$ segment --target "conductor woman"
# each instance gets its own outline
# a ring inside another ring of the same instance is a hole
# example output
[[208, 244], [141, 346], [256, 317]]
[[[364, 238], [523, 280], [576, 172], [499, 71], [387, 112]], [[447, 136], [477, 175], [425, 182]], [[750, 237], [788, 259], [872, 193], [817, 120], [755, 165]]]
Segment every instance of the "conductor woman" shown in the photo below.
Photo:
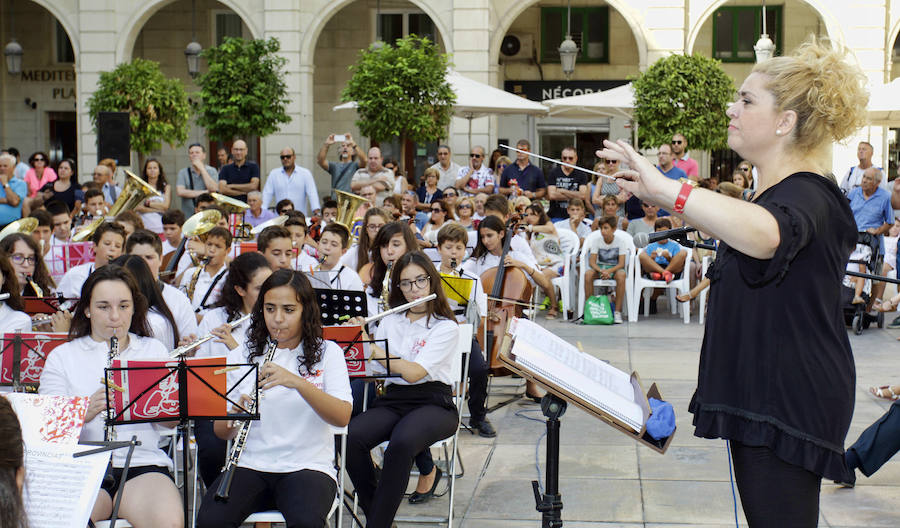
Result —
[[739, 90], [737, 101], [728, 108], [728, 146], [759, 169], [759, 187], [752, 202], [744, 202], [668, 179], [624, 142], [607, 142], [597, 156], [627, 162], [634, 170], [617, 173], [617, 184], [644, 200], [677, 213], [690, 225], [723, 241], [708, 276], [711, 280], [709, 315], [700, 356], [698, 386], [690, 404], [696, 437], [728, 439], [744, 511], [751, 527], [773, 526], [816, 527], [821, 477], [843, 481], [850, 477], [842, 454], [854, 406], [855, 369], [841, 308], [841, 277], [856, 240], [856, 226], [848, 203], [828, 173], [831, 143], [845, 139], [865, 123], [867, 99], [863, 71], [846, 60], [846, 52], [825, 41], [811, 40], [789, 56], [772, 58], [756, 65]]
[[[387, 340], [390, 356], [390, 371], [403, 377], [390, 377], [385, 380], [386, 393], [374, 401], [367, 411], [351, 419], [348, 433], [347, 468], [366, 516], [366, 528], [389, 528], [407, 487], [414, 456], [435, 442], [452, 435], [458, 425], [458, 413], [451, 396], [451, 381], [457, 373], [452, 372], [453, 358], [458, 337], [458, 326], [441, 287], [440, 277], [429, 258], [419, 251], [403, 254], [392, 269], [389, 305], [395, 307], [435, 293], [437, 298], [384, 318], [376, 331], [375, 340]], [[385, 453], [380, 479], [377, 479], [370, 454], [371, 449], [386, 440], [390, 441]], [[385, 358], [385, 351], [373, 344], [373, 358]], [[387, 361], [379, 360], [378, 364], [383, 366]]]

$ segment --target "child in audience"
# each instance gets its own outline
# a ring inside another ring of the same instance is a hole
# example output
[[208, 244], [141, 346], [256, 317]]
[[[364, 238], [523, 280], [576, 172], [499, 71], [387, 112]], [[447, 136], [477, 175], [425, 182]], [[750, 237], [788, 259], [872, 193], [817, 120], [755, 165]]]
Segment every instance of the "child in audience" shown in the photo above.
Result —
[[585, 204], [583, 200], [579, 198], [568, 199], [567, 212], [569, 218], [556, 222], [554, 225], [558, 230], [563, 229], [574, 232], [578, 236], [580, 245], [582, 245], [586, 237], [592, 233], [591, 225], [585, 218]]
[[[649, 244], [639, 255], [642, 269], [652, 280], [664, 280], [669, 283], [684, 270], [686, 254], [678, 243], [668, 239], [663, 239]], [[658, 218], [655, 223], [655, 231], [658, 232], [672, 229], [672, 225], [668, 218]]]
[[623, 322], [621, 312], [625, 299], [625, 290], [626, 272], [625, 267], [628, 248], [622, 239], [615, 237], [617, 220], [616, 216], [604, 216], [599, 219], [600, 230], [603, 237], [595, 239], [588, 250], [588, 268], [585, 273], [584, 284], [586, 300], [594, 294], [593, 281], [597, 279], [606, 280], [613, 278], [616, 282], [615, 297], [614, 323], [619, 325]]

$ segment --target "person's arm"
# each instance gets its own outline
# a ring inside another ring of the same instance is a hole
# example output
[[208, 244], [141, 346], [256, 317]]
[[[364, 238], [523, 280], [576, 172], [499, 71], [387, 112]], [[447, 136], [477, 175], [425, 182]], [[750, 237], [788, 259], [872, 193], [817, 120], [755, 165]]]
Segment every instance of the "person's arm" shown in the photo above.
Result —
[[171, 205], [172, 193], [172, 188], [168, 184], [163, 192], [163, 201], [156, 201], [150, 202], [149, 207], [155, 212], [164, 212], [168, 210]]
[[557, 234], [557, 230], [551, 221], [547, 223], [542, 225], [530, 225], [526, 226], [527, 231], [530, 232], [544, 233], [553, 234]]
[[352, 404], [327, 393], [297, 374], [289, 371], [274, 362], [268, 362], [259, 369], [260, 379], [259, 388], [262, 392], [280, 385], [297, 391], [316, 413], [327, 423], [333, 426], [340, 427], [346, 426], [349, 422], [352, 411]]
[[200, 175], [207, 190], [205, 191], [199, 191], [198, 195], [207, 192], [215, 192], [218, 187], [218, 182], [209, 172], [205, 163], [199, 162], [194, 163], [194, 169], [196, 173]]
[[329, 164], [327, 160], [327, 155], [329, 148], [334, 142], [334, 134], [330, 134], [326, 139], [319, 151], [316, 160], [318, 165], [325, 170], [329, 172]]
[[241, 184], [229, 184], [229, 189], [237, 192], [234, 194], [245, 194], [254, 191], [259, 190], [259, 183], [260, 179], [257, 177], [253, 177], [249, 183]]
[[600, 272], [602, 270], [597, 263], [599, 252], [597, 253], [589, 252], [589, 267], [596, 272]]

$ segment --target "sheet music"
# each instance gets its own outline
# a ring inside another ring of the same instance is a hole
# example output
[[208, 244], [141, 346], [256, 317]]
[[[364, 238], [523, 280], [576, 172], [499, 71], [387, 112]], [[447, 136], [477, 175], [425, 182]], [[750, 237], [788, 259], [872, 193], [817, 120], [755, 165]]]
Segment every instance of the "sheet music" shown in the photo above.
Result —
[[509, 332], [516, 338], [516, 342], [524, 341], [536, 346], [542, 352], [551, 357], [560, 363], [567, 365], [603, 387], [629, 401], [634, 401], [634, 389], [629, 375], [597, 358], [582, 352], [564, 340], [528, 319], [514, 318]]

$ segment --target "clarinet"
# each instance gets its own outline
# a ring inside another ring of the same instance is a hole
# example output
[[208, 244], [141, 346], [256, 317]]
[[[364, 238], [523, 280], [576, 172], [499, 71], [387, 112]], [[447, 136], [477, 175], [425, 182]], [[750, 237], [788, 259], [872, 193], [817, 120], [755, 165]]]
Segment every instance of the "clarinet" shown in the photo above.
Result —
[[[112, 382], [111, 376], [108, 369], [111, 368], [112, 362], [119, 354], [119, 346], [118, 339], [115, 335], [110, 338], [110, 344], [107, 362], [107, 386]], [[112, 422], [114, 415], [112, 411], [108, 410], [106, 412], [106, 423], [105, 427], [104, 440], [108, 442], [115, 441], [115, 430]]]
[[[229, 501], [231, 483], [232, 483], [235, 471], [245, 446], [252, 422], [252, 420], [245, 420], [241, 424], [222, 472], [223, 474], [218, 488], [215, 495], [215, 502], [225, 502]], [[279, 341], [269, 338], [268, 345], [262, 365], [273, 360]], [[254, 399], [249, 405], [249, 410], [251, 414], [256, 412], [258, 404]]]

